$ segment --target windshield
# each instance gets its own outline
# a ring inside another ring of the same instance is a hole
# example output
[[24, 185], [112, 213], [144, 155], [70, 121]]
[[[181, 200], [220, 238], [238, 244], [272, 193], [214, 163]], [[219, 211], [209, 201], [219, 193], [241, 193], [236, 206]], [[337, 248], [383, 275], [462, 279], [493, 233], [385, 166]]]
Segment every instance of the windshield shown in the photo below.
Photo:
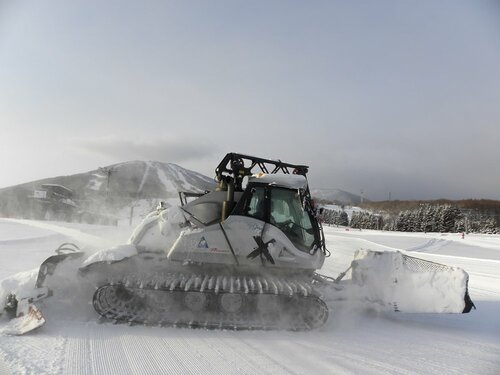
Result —
[[294, 244], [302, 250], [308, 251], [313, 245], [315, 240], [313, 224], [309, 215], [303, 208], [301, 202], [298, 190], [293, 190], [278, 188], [273, 188], [271, 191], [271, 200], [270, 223], [281, 229]]

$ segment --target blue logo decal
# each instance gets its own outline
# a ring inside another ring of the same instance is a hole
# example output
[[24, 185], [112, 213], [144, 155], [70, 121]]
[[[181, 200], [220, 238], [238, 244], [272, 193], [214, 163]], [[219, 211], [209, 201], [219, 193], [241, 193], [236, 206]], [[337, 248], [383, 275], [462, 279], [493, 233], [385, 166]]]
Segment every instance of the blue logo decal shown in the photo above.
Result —
[[202, 237], [199, 242], [197, 247], [200, 248], [209, 248], [208, 244], [205, 238], [206, 237]]

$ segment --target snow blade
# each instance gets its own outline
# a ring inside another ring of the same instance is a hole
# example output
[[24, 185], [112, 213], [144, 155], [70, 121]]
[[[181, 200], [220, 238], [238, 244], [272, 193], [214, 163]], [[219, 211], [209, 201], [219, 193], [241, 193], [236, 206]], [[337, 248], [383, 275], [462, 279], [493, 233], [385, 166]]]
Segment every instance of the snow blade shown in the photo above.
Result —
[[18, 302], [17, 312], [17, 316], [9, 321], [7, 325], [3, 328], [1, 332], [8, 335], [22, 335], [26, 333], [30, 332], [42, 326], [46, 322], [41, 312], [34, 303], [30, 303], [26, 300], [22, 300]]
[[57, 265], [66, 259], [77, 258], [81, 257], [84, 253], [79, 251], [63, 253], [59, 252], [62, 246], [66, 245], [68, 244], [63, 244], [55, 251], [58, 251], [57, 255], [51, 256], [44, 261], [40, 266], [35, 286], [40, 289], [44, 284], [46, 277], [52, 275], [56, 269]]
[[396, 311], [415, 313], [468, 313], [474, 305], [469, 296], [467, 287], [468, 281], [468, 274], [463, 270], [457, 267], [452, 267], [409, 256], [399, 252], [383, 252], [367, 250], [358, 250], [355, 255], [355, 259], [352, 263], [352, 279], [355, 284], [362, 286], [368, 299], [391, 307]]

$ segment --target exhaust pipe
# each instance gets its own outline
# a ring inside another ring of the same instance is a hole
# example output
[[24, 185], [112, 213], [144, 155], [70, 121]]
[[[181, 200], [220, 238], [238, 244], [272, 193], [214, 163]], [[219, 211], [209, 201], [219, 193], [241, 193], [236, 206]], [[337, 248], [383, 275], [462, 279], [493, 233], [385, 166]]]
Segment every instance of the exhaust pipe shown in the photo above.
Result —
[[227, 191], [226, 200], [222, 202], [222, 217], [221, 222], [225, 221], [232, 211], [235, 205], [234, 196], [235, 187], [234, 185], [234, 181], [233, 179], [229, 177], [227, 183]]

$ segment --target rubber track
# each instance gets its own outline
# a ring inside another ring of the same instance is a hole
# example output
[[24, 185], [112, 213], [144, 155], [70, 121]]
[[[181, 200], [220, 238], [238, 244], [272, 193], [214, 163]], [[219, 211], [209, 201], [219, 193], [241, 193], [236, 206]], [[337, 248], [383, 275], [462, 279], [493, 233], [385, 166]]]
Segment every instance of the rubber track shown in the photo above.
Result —
[[[196, 328], [246, 330], [290, 330], [297, 331], [310, 330], [322, 326], [328, 318], [328, 307], [313, 291], [311, 285], [302, 281], [293, 281], [275, 278], [249, 277], [201, 276], [176, 274], [160, 281], [156, 280], [143, 281], [139, 279], [114, 282], [100, 286], [94, 294], [93, 305], [98, 314], [107, 319], [132, 324], [139, 324]], [[221, 308], [220, 302], [226, 293], [230, 298], [237, 294], [243, 303], [237, 312], [228, 312]], [[198, 311], [190, 309], [184, 304], [187, 295], [196, 299], [203, 299], [203, 307]]]

